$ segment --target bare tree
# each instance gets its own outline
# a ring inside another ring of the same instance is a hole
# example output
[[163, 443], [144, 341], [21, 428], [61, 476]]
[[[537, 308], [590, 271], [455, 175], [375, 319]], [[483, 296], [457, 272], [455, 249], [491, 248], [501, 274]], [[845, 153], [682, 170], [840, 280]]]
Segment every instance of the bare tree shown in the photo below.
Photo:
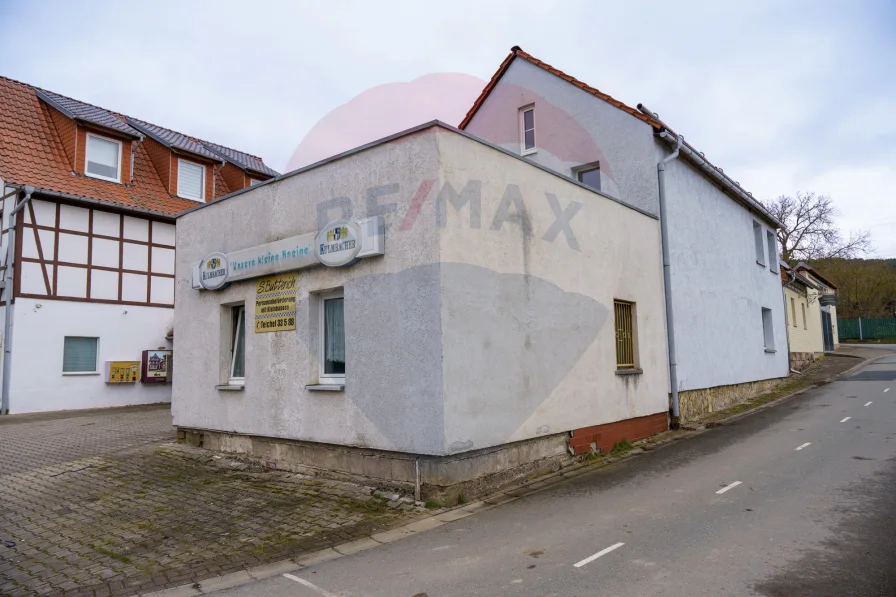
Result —
[[869, 230], [851, 231], [848, 238], [844, 239], [840, 230], [834, 222], [839, 213], [828, 195], [817, 195], [813, 192], [804, 193], [798, 192], [795, 197], [783, 195], [775, 199], [760, 202], [768, 211], [784, 225], [778, 232], [778, 237], [782, 250], [782, 257], [785, 261], [839, 258], [854, 258], [870, 252], [872, 248]]

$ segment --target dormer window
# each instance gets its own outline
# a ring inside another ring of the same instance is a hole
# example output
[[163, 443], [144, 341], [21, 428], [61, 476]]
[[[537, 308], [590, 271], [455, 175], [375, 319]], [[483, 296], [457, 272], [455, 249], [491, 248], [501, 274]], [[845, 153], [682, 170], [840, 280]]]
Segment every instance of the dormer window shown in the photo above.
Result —
[[118, 141], [88, 133], [86, 137], [86, 149], [85, 172], [87, 176], [118, 183], [121, 177], [121, 159], [122, 143]]
[[204, 201], [205, 197], [205, 167], [201, 165], [181, 159], [178, 160], [177, 195], [180, 197], [200, 201]]
[[250, 186], [253, 186], [259, 184], [264, 181], [258, 179], [252, 178], [249, 179]]

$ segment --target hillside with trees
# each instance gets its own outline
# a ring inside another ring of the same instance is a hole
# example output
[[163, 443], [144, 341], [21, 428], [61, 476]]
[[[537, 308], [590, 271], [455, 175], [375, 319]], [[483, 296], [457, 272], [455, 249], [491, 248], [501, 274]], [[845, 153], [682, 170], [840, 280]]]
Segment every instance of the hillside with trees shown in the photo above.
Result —
[[784, 195], [762, 202], [763, 206], [784, 225], [777, 232], [783, 260], [794, 266], [801, 261], [807, 262], [827, 279], [838, 286], [839, 304], [836, 312], [840, 318], [885, 318], [896, 317], [896, 259], [861, 259], [872, 251], [870, 232], [860, 230], [844, 235], [834, 222], [839, 215], [831, 197], [810, 192], [790, 196]]
[[831, 258], [808, 261], [822, 276], [838, 286], [839, 303], [837, 309], [837, 316], [843, 318], [889, 318], [896, 317], [896, 259], [856, 259]]

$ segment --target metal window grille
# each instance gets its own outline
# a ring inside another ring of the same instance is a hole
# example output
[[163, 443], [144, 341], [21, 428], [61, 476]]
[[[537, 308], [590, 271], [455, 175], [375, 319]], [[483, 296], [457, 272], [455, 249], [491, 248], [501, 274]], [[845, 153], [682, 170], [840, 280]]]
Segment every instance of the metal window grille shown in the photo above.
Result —
[[634, 368], [634, 345], [633, 322], [632, 312], [633, 308], [633, 304], [628, 302], [618, 301], [614, 301], [615, 320], [616, 332], [616, 346], [617, 368]]

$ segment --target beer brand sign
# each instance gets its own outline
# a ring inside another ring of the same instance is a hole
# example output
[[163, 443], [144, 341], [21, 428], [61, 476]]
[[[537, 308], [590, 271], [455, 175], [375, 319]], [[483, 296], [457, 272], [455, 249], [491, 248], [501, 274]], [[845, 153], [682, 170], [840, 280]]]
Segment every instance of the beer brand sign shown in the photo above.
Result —
[[342, 220], [331, 223], [319, 232], [315, 244], [316, 255], [319, 262], [326, 266], [333, 267], [345, 266], [355, 260], [361, 248], [360, 243], [361, 231], [356, 223], [346, 220]]
[[211, 253], [200, 265], [200, 277], [199, 281], [203, 288], [210, 290], [214, 290], [219, 289], [227, 283], [228, 265], [227, 256], [222, 253]]
[[193, 288], [211, 290], [217, 290], [232, 282], [289, 272], [316, 266], [339, 267], [349, 265], [357, 259], [384, 254], [384, 224], [381, 215], [357, 221], [339, 220], [329, 223], [317, 232], [311, 232], [228, 253], [215, 252], [207, 256], [193, 271]]

